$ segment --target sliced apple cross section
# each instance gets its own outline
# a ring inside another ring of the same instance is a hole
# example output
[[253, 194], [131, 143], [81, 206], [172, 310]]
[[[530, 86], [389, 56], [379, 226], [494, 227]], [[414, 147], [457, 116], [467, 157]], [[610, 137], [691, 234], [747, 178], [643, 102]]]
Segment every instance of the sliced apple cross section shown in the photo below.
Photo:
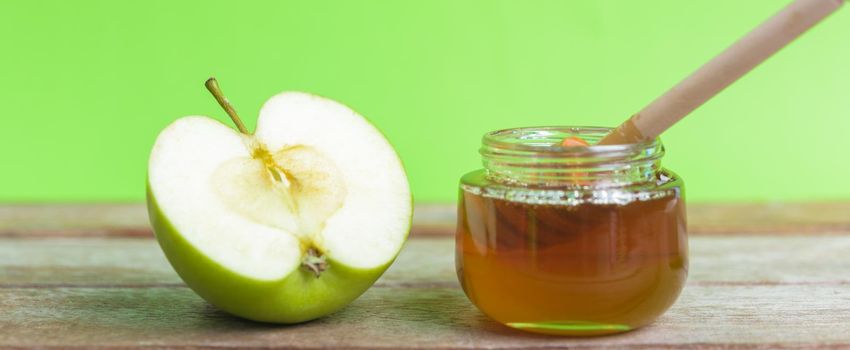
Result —
[[398, 156], [380, 132], [363, 118], [345, 106], [327, 99], [302, 93], [283, 93], [272, 98], [262, 107], [255, 134], [241, 133], [208, 117], [184, 117], [169, 125], [158, 137], [150, 156], [148, 182], [148, 208], [157, 238], [171, 264], [186, 283], [203, 298], [226, 311], [254, 320], [291, 323], [312, 319], [339, 309], [364, 292], [386, 269], [401, 249], [409, 230], [412, 211], [408, 183]]
[[252, 156], [236, 158], [224, 162], [213, 174], [215, 189], [225, 203], [233, 210], [257, 222], [286, 230], [300, 237], [306, 237], [319, 233], [325, 220], [342, 206], [346, 194], [345, 183], [340, 172], [329, 159], [309, 146], [291, 146], [272, 154], [263, 148], [254, 150]]
[[302, 265], [318, 277], [328, 267], [323, 258], [325, 249], [318, 244], [325, 221], [342, 206], [346, 194], [345, 183], [340, 172], [329, 159], [311, 147], [301, 145], [289, 146], [272, 154], [265, 146], [250, 139], [247, 144], [253, 150], [250, 158], [237, 158], [226, 161], [213, 174], [214, 187], [221, 200], [233, 211], [257, 223], [278, 228], [285, 232], [294, 234], [301, 241]]

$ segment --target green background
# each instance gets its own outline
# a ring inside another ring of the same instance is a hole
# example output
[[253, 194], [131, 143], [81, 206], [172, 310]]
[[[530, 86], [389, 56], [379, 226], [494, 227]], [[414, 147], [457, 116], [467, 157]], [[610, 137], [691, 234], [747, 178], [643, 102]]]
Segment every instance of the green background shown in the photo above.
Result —
[[[303, 90], [334, 98], [361, 112], [385, 132], [404, 160], [417, 201], [454, 201], [459, 175], [480, 166], [477, 150], [483, 132], [506, 127], [561, 124], [614, 126], [783, 6], [786, 0], [502, 1], [429, 0], [425, 1], [3, 1], [0, 5], [0, 107], [0, 202], [82, 201], [137, 201], [143, 199], [147, 156], [158, 131], [180, 115], [201, 114], [227, 120], [201, 83], [214, 74], [251, 129], [263, 101], [282, 90]], [[850, 9], [845, 8], [666, 133], [667, 165], [685, 177], [691, 201], [837, 200], [850, 198], [848, 155], [850, 148]]]

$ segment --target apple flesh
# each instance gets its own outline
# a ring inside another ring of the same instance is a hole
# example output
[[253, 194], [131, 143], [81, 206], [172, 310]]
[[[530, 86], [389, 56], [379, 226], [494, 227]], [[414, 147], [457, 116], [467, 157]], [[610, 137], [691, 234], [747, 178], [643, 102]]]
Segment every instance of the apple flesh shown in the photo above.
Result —
[[262, 108], [254, 136], [242, 134], [208, 117], [184, 117], [172, 123], [158, 137], [150, 156], [147, 193], [149, 216], [158, 241], [170, 263], [187, 285], [208, 302], [230, 313], [256, 321], [287, 323], [303, 322], [337, 311], [358, 297], [376, 281], [397, 256], [409, 232], [412, 210], [409, 186], [399, 158], [382, 134], [357, 113], [334, 101], [302, 93], [283, 93], [272, 98]]

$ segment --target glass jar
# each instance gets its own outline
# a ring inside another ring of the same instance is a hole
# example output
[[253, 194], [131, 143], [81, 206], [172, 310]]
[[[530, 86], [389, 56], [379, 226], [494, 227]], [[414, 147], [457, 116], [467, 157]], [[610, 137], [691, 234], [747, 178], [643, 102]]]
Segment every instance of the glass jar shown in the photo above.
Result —
[[[649, 324], [673, 304], [685, 283], [688, 261], [683, 181], [674, 173], [660, 167], [664, 149], [659, 139], [637, 144], [594, 146], [611, 128], [577, 127], [535, 127], [501, 130], [483, 136], [481, 151], [484, 168], [466, 174], [461, 178], [456, 248], [456, 263], [459, 280], [467, 296], [481, 311], [498, 322], [517, 329], [543, 333], [570, 335], [595, 335], [623, 332]], [[592, 146], [559, 146], [566, 137], [580, 137]]]

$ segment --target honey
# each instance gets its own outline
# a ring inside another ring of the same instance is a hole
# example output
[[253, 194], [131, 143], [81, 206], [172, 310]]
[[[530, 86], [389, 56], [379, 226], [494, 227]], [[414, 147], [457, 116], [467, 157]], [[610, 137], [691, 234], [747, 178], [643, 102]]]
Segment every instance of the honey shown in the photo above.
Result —
[[[623, 332], [649, 324], [674, 303], [684, 285], [687, 274], [687, 243], [682, 181], [674, 173], [660, 168], [659, 160], [664, 151], [657, 140], [649, 144], [584, 150], [550, 146], [569, 134], [578, 134], [590, 139], [601, 137], [605, 130], [535, 128], [489, 133], [481, 152], [485, 158], [485, 169], [471, 172], [461, 179], [456, 254], [458, 278], [467, 296], [486, 315], [507, 326], [533, 332], [569, 335], [596, 335]], [[587, 152], [599, 153], [589, 158]]]

